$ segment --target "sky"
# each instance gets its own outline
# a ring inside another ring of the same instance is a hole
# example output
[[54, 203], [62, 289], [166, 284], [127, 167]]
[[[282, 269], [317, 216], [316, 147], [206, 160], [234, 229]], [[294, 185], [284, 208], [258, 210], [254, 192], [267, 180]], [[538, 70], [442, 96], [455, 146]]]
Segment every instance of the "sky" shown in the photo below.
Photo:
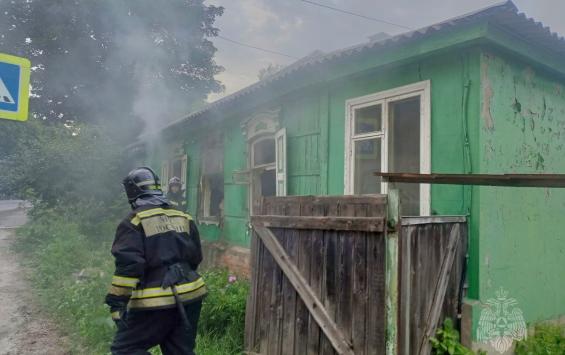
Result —
[[[206, 0], [206, 3], [225, 7], [224, 15], [215, 22], [220, 31], [220, 35], [232, 40], [273, 51], [279, 52], [295, 57], [303, 57], [317, 50], [327, 52], [367, 41], [370, 36], [383, 32], [392, 35], [407, 31], [405, 28], [384, 23], [380, 23], [318, 7], [301, 0]], [[318, 3], [361, 14], [411, 28], [419, 28], [486, 7], [501, 2], [497, 0], [311, 0]], [[287, 65], [293, 63], [294, 59], [241, 46], [220, 38], [215, 38], [214, 42], [218, 50], [215, 61], [226, 69], [216, 77], [226, 86], [223, 93], [210, 95], [208, 100], [213, 101], [230, 94], [257, 81], [259, 71], [270, 64]], [[514, 0], [520, 11], [550, 27], [553, 31], [565, 36], [565, 0]]]

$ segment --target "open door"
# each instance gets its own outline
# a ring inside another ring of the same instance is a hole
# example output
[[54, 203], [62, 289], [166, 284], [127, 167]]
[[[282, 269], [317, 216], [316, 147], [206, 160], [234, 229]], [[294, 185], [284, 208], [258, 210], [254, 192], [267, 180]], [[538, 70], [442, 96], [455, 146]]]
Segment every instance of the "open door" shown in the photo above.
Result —
[[286, 141], [287, 137], [285, 127], [275, 134], [276, 150], [276, 196], [287, 196], [287, 160]]

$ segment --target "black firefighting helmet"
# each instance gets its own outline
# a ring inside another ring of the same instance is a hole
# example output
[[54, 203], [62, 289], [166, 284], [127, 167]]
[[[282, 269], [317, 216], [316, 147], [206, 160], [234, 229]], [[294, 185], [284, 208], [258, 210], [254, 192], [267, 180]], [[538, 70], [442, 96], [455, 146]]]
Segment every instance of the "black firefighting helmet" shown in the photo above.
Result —
[[169, 184], [169, 188], [173, 186], [177, 186], [180, 187], [182, 186], [182, 182], [181, 182], [180, 178], [176, 177], [172, 177], [169, 181], [168, 186]]
[[131, 203], [143, 196], [162, 196], [163, 194], [161, 187], [159, 178], [150, 167], [139, 167], [129, 172], [122, 182], [129, 202]]

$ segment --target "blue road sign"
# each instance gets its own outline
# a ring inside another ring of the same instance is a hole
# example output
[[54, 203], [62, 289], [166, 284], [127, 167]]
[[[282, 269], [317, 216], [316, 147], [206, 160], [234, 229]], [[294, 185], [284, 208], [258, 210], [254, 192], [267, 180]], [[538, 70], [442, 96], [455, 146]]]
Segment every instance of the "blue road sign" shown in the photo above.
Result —
[[28, 112], [29, 88], [30, 66], [29, 60], [0, 53], [0, 118], [24, 121], [27, 120]]

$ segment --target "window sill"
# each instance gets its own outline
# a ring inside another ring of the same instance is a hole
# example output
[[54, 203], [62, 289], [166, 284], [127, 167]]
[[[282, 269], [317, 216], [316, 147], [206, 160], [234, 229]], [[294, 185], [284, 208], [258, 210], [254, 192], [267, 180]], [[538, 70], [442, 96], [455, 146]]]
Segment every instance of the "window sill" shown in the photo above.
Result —
[[205, 217], [203, 218], [199, 218], [198, 220], [199, 224], [210, 225], [219, 226], [220, 224], [219, 218], [215, 217]]

